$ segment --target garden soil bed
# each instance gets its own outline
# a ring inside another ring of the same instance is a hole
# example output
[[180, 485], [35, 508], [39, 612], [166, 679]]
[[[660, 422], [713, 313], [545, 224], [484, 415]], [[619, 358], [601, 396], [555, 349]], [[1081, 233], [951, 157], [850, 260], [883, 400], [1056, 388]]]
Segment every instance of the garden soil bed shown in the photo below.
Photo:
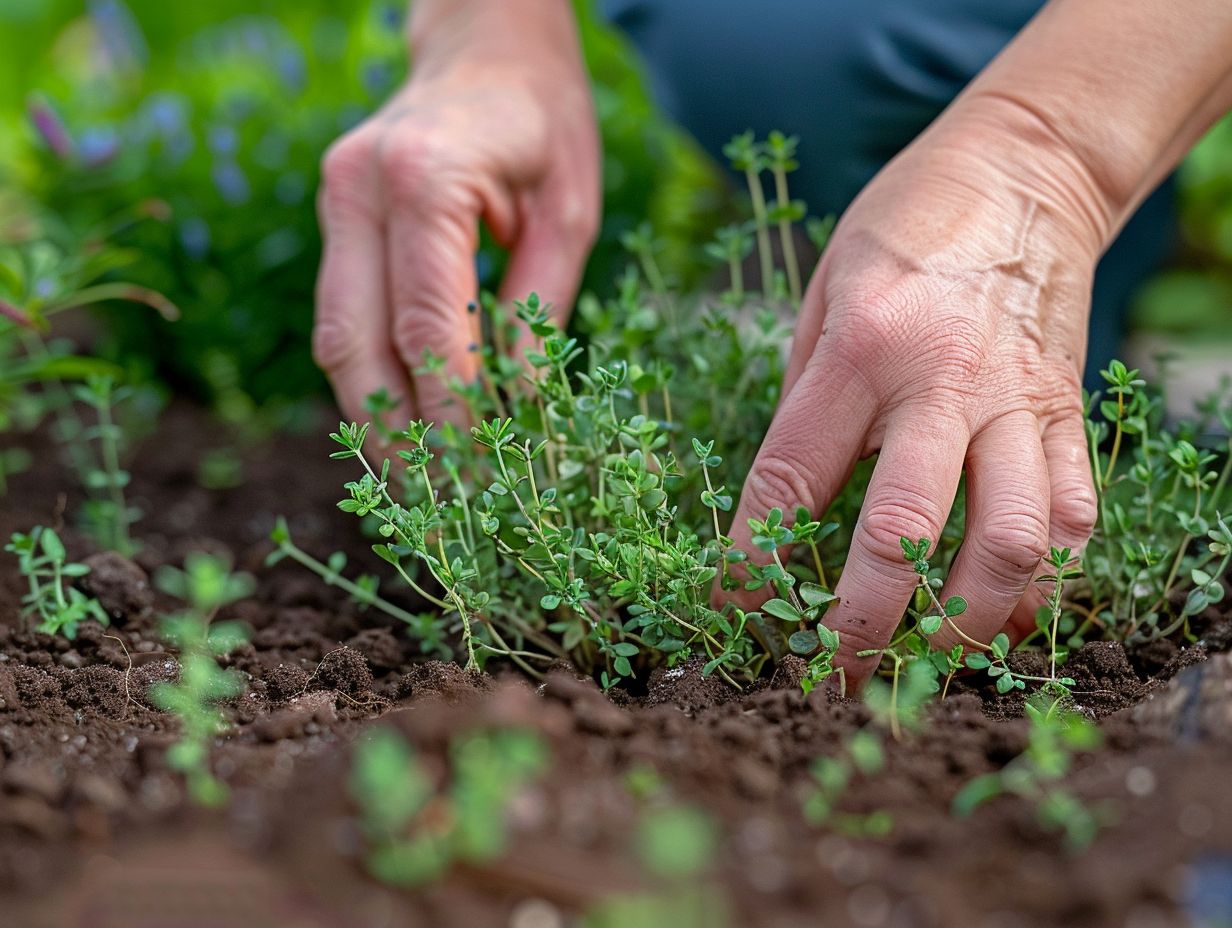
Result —
[[[257, 596], [224, 612], [251, 625], [252, 641], [229, 660], [249, 677], [248, 691], [228, 708], [235, 729], [215, 750], [215, 769], [231, 787], [232, 801], [222, 812], [193, 809], [162, 754], [175, 735], [173, 722], [145, 702], [145, 688], [178, 672], [156, 636], [158, 616], [177, 605], [141, 583], [141, 572], [112, 558], [93, 562], [98, 596], [118, 617], [110, 630], [88, 622], [73, 643], [22, 630], [18, 603], [24, 585], [11, 556], [0, 557], [0, 926], [459, 926], [563, 927], [611, 895], [658, 888], [630, 853], [634, 823], [646, 804], [628, 789], [629, 772], [653, 768], [673, 801], [705, 809], [722, 827], [716, 862], [704, 892], [739, 926], [1224, 926], [1232, 915], [1232, 665], [1226, 657], [1232, 621], [1213, 612], [1199, 618], [1195, 645], [1160, 644], [1129, 656], [1117, 645], [1088, 644], [1069, 663], [1082, 706], [1100, 719], [1106, 746], [1077, 762], [1067, 787], [1108, 814], [1110, 822], [1087, 851], [1071, 855], [1020, 800], [997, 799], [963, 822], [949, 816], [949, 802], [963, 783], [1008, 761], [1026, 746], [1020, 703], [963, 686], [932, 710], [926, 728], [889, 747], [885, 772], [853, 783], [842, 802], [845, 811], [888, 810], [895, 824], [888, 838], [856, 838], [808, 825], [800, 813], [812, 762], [868, 719], [862, 706], [819, 692], [804, 697], [787, 666], [756, 692], [737, 694], [689, 666], [653, 676], [644, 693], [612, 701], [562, 667], [538, 687], [507, 670], [475, 678], [450, 665], [426, 661], [397, 625], [355, 607], [295, 565], [263, 566], [272, 519], [286, 513], [297, 542], [316, 555], [347, 549], [354, 568], [373, 565], [353, 521], [333, 506], [347, 467], [330, 461], [325, 430], [279, 439], [245, 456], [245, 482], [235, 489], [207, 491], [196, 483], [197, 461], [223, 434], [202, 412], [175, 405], [134, 462], [132, 497], [146, 514], [136, 529], [145, 546], [136, 560], [145, 573], [199, 549], [228, 551], [260, 580]], [[432, 770], [440, 770], [451, 736], [501, 724], [535, 728], [551, 748], [551, 769], [513, 803], [510, 852], [496, 863], [456, 867], [444, 881], [413, 893], [388, 890], [364, 875], [357, 824], [346, 792], [350, 743], [373, 723], [402, 731]], [[0, 504], [0, 535], [62, 521], [75, 499], [50, 447], [34, 440], [39, 466], [16, 479]], [[75, 557], [93, 551], [66, 529]]]

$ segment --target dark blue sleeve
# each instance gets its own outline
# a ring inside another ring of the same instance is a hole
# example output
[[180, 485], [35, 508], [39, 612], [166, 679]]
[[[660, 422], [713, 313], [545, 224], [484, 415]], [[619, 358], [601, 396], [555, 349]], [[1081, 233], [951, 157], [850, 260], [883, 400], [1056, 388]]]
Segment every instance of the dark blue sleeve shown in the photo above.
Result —
[[[800, 171], [792, 177], [793, 192], [806, 200], [813, 214], [840, 212], [883, 165], [921, 132], [983, 67], [1006, 45], [1043, 3], [1036, 0], [716, 0], [602, 0], [603, 12], [628, 35], [643, 57], [653, 92], [670, 115], [717, 158], [723, 142], [749, 128], [762, 135], [774, 128], [800, 136]], [[1095, 280], [1088, 372], [1096, 372], [1117, 350], [1128, 297], [1171, 244], [1175, 227], [1170, 189], [1161, 190], [1144, 204], [1102, 261]]]

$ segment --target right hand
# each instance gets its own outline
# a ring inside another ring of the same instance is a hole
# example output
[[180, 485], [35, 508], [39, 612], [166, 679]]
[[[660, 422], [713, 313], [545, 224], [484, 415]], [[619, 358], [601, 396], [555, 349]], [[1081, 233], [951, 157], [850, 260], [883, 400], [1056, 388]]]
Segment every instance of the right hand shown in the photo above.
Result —
[[[511, 255], [499, 297], [520, 300], [533, 290], [564, 314], [572, 304], [600, 220], [600, 146], [587, 79], [579, 54], [567, 2], [470, 0], [471, 10], [440, 10], [433, 31], [426, 31], [410, 80], [380, 111], [334, 143], [324, 157], [318, 207], [325, 249], [317, 283], [313, 354], [330, 379], [345, 417], [362, 422], [364, 397], [383, 387], [402, 400], [392, 421], [466, 422], [462, 408], [452, 402], [447, 383], [454, 377], [469, 383], [479, 374], [476, 253], [480, 220]], [[445, 360], [444, 376], [417, 375], [427, 349]], [[525, 331], [514, 350], [524, 347], [531, 335]]]

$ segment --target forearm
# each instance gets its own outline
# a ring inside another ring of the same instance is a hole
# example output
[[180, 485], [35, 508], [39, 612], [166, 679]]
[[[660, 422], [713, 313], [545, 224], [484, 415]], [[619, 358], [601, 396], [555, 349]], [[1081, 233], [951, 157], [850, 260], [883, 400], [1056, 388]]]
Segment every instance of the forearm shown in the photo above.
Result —
[[422, 76], [429, 76], [437, 68], [462, 58], [477, 63], [497, 63], [512, 59], [522, 60], [548, 53], [553, 60], [563, 60], [581, 69], [581, 56], [571, 4], [566, 0], [414, 0], [408, 20], [407, 38], [415, 68]]
[[971, 132], [1012, 163], [1038, 150], [1046, 152], [1044, 170], [1057, 176], [1039, 178], [1053, 192], [1060, 207], [1075, 210], [1099, 251], [1106, 247], [1129, 215], [1220, 115], [1232, 107], [1232, 3], [1220, 0], [1052, 0], [963, 93], [939, 122], [942, 134]]

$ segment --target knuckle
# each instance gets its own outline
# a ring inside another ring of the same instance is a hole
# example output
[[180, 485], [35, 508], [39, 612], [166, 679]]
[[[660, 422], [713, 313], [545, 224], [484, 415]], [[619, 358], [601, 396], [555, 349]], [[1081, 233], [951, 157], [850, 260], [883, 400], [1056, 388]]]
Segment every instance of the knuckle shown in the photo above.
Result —
[[349, 320], [332, 315], [319, 318], [313, 328], [311, 344], [313, 358], [319, 367], [327, 371], [333, 371], [346, 367], [357, 357], [359, 350], [359, 340], [356, 335], [357, 327]]
[[856, 534], [868, 554], [880, 561], [898, 564], [904, 561], [900, 540], [904, 537], [914, 541], [925, 537], [936, 543], [945, 517], [932, 502], [912, 493], [902, 492], [889, 501], [876, 501], [867, 506], [860, 520], [862, 531]]
[[835, 351], [849, 366], [867, 370], [870, 365], [878, 365], [896, 382], [910, 383], [919, 388], [919, 373], [933, 386], [961, 389], [981, 375], [990, 354], [993, 331], [978, 317], [941, 304], [923, 287], [903, 283], [887, 293], [857, 291], [847, 293], [833, 303], [828, 317], [834, 317]]
[[327, 204], [344, 206], [357, 200], [367, 182], [372, 162], [371, 146], [366, 136], [360, 133], [351, 133], [334, 142], [326, 151], [321, 162], [322, 194]]
[[1093, 532], [1099, 518], [1099, 506], [1094, 489], [1089, 480], [1076, 480], [1071, 484], [1058, 487], [1054, 518], [1057, 525], [1067, 536], [1060, 541], [1067, 544], [1073, 543], [1078, 544], [1085, 542]]
[[445, 165], [437, 144], [428, 137], [410, 139], [401, 136], [388, 144], [382, 145], [378, 153], [378, 164], [384, 188], [391, 200], [404, 207], [421, 207], [434, 205], [440, 197]]
[[746, 481], [745, 488], [746, 498], [753, 502], [753, 517], [763, 517], [771, 508], [778, 507], [786, 511], [811, 502], [810, 481], [805, 466], [786, 452], [779, 450], [769, 450], [759, 456]]
[[1036, 568], [1049, 549], [1049, 535], [1046, 515], [1038, 509], [1021, 507], [1010, 514], [992, 518], [984, 531], [982, 547], [994, 564], [1009, 567], [1016, 574], [1028, 573]]
[[421, 308], [398, 313], [393, 320], [390, 335], [395, 351], [405, 364], [412, 368], [422, 364], [425, 349], [441, 352], [441, 346], [450, 344], [457, 336], [454, 326], [442, 315]]
[[579, 199], [570, 199], [562, 208], [559, 217], [561, 231], [571, 239], [582, 242], [589, 246], [597, 240], [600, 228], [599, 212], [595, 206]]

